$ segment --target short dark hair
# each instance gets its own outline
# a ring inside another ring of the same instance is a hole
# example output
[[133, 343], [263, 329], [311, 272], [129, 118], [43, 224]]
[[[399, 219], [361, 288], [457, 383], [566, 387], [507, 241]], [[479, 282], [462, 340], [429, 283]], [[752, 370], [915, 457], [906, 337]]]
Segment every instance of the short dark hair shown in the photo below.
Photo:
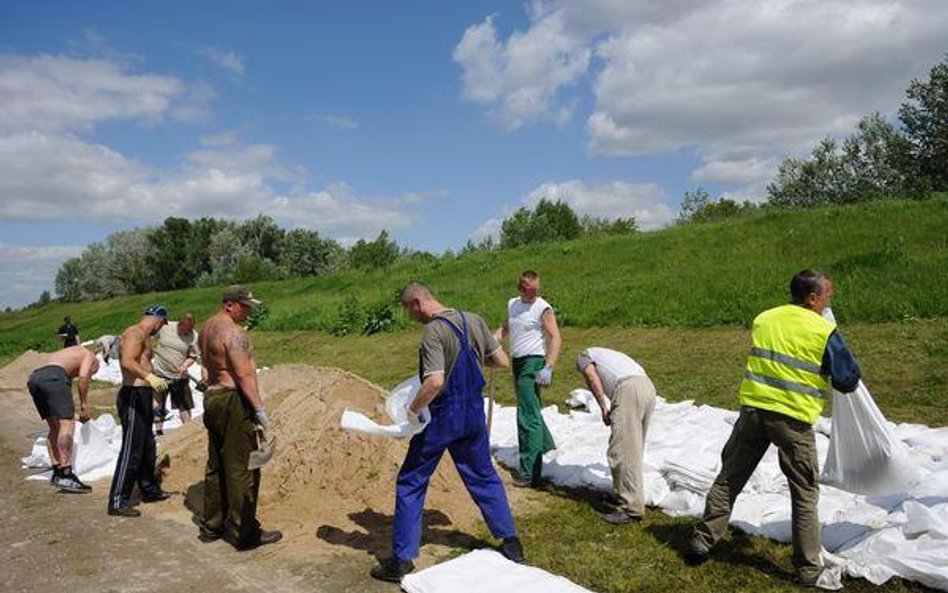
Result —
[[823, 281], [827, 278], [825, 274], [818, 270], [808, 268], [799, 272], [791, 278], [790, 287], [791, 299], [794, 304], [803, 305], [811, 294], [821, 295], [823, 290]]
[[539, 274], [535, 271], [531, 269], [523, 270], [518, 279], [518, 288], [522, 286], [523, 280], [535, 280], [539, 278]]

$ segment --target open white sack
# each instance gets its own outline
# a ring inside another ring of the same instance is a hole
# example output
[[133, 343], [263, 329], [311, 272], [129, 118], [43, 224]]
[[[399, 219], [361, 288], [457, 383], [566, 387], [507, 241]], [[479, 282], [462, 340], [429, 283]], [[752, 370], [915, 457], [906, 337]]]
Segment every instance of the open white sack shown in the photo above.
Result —
[[417, 376], [413, 376], [396, 386], [386, 397], [385, 405], [386, 413], [394, 424], [388, 425], [381, 425], [362, 413], [348, 409], [344, 410], [340, 423], [341, 428], [373, 436], [385, 437], [404, 438], [412, 436], [422, 431], [430, 421], [430, 412], [427, 406], [419, 413], [420, 424], [414, 426], [407, 421], [407, 410], [417, 394], [421, 385]]
[[832, 428], [827, 456], [823, 468], [821, 482], [853, 493], [869, 495], [882, 495], [906, 492], [921, 478], [921, 472], [910, 458], [906, 446], [892, 436], [886, 420], [861, 380], [855, 392], [844, 394], [834, 390]]
[[494, 550], [474, 550], [459, 557], [424, 570], [406, 575], [401, 582], [402, 589], [410, 593], [493, 593], [511, 591], [519, 593], [591, 593], [588, 589], [579, 586], [563, 577], [557, 576], [538, 568], [517, 564], [507, 559]]

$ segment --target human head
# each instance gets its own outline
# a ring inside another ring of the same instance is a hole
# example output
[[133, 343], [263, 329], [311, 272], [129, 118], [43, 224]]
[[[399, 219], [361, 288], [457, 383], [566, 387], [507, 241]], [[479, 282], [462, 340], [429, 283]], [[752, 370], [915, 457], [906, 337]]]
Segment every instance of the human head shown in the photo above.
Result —
[[222, 309], [228, 313], [234, 321], [239, 323], [244, 321], [249, 317], [253, 307], [261, 304], [261, 301], [254, 298], [252, 293], [249, 288], [238, 285], [232, 285], [227, 287], [222, 295]]
[[819, 314], [829, 305], [833, 292], [833, 285], [831, 281], [823, 272], [813, 269], [805, 269], [795, 274], [790, 283], [791, 303], [810, 309]]
[[143, 315], [147, 318], [148, 322], [151, 326], [150, 332], [153, 334], [157, 333], [160, 328], [166, 324], [168, 320], [168, 314], [166, 309], [163, 305], [157, 304], [153, 304], [144, 310]]
[[539, 294], [541, 285], [539, 275], [537, 272], [528, 269], [522, 272], [518, 280], [518, 289], [524, 302], [532, 302]]
[[429, 318], [428, 309], [430, 308], [429, 304], [436, 301], [433, 293], [431, 289], [425, 285], [419, 282], [411, 282], [403, 288], [400, 297], [400, 302], [403, 308], [412, 320], [420, 322], [426, 322]]
[[66, 315], [68, 316], [64, 316], [63, 320], [65, 324], [69, 324], [71, 323], [71, 319], [70, 316]]
[[177, 331], [179, 335], [186, 336], [190, 334], [194, 330], [195, 321], [194, 316], [190, 313], [185, 313], [179, 318], [177, 326]]

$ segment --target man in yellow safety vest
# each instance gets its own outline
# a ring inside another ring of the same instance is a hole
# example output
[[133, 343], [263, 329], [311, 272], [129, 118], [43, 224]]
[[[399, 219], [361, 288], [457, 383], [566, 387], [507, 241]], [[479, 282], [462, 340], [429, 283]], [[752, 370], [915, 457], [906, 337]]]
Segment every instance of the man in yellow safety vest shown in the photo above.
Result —
[[822, 272], [808, 269], [795, 274], [790, 284], [792, 303], [764, 311], [754, 320], [751, 332], [752, 344], [739, 394], [741, 409], [733, 430], [721, 454], [722, 467], [707, 496], [704, 515], [694, 528], [685, 560], [690, 565], [700, 564], [726, 531], [734, 502], [772, 442], [778, 449], [780, 467], [788, 481], [792, 505], [793, 564], [800, 584], [814, 587], [838, 589], [841, 585], [822, 578], [820, 526], [817, 507], [819, 495], [817, 450], [812, 426], [821, 413], [830, 384], [838, 391], [848, 393], [855, 390], [860, 380], [860, 368], [834, 324], [821, 316], [833, 293], [833, 283]]

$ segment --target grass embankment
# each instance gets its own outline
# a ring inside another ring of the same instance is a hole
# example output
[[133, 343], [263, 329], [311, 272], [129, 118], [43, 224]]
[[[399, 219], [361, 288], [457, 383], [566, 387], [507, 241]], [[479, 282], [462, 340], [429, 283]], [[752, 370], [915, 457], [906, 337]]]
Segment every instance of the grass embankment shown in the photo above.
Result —
[[[564, 347], [547, 403], [561, 402], [581, 381], [570, 364], [581, 348], [595, 343], [628, 352], [644, 363], [662, 396], [733, 408], [747, 347], [746, 326], [757, 312], [784, 301], [788, 277], [804, 266], [819, 266], [834, 276], [838, 290], [834, 305], [843, 332], [863, 366], [865, 381], [889, 420], [948, 425], [948, 408], [944, 406], [948, 353], [948, 238], [948, 199], [921, 202], [880, 203], [850, 208], [762, 215], [721, 223], [497, 253], [480, 253], [454, 260], [401, 264], [385, 271], [253, 285], [256, 293], [267, 301], [271, 315], [254, 337], [260, 364], [299, 362], [342, 367], [389, 387], [415, 370], [418, 330], [399, 316], [404, 331], [376, 336], [335, 338], [322, 331], [334, 325], [345, 297], [353, 294], [363, 306], [393, 301], [395, 291], [409, 279], [421, 279], [436, 288], [446, 303], [482, 312], [492, 325], [500, 322], [520, 269], [531, 267], [543, 273], [545, 294], [556, 305], [564, 334]], [[649, 591], [790, 591], [790, 546], [737, 535], [723, 543], [712, 562], [695, 569], [685, 567], [677, 554], [691, 524], [651, 510], [644, 525], [618, 528], [602, 523], [586, 494], [553, 490], [537, 494], [542, 510], [516, 514], [531, 562], [600, 592]], [[8, 360], [29, 347], [55, 349], [54, 332], [64, 314], [72, 315], [86, 338], [117, 331], [135, 320], [146, 303], [161, 300], [175, 314], [189, 309], [202, 319], [216, 310], [219, 289], [198, 289], [173, 293], [119, 298], [104, 302], [50, 306], [0, 316], [0, 360]], [[904, 591], [922, 589], [895, 581], [880, 589], [862, 581], [846, 584], [850, 591]], [[509, 372], [494, 377], [499, 401], [512, 403]]]

